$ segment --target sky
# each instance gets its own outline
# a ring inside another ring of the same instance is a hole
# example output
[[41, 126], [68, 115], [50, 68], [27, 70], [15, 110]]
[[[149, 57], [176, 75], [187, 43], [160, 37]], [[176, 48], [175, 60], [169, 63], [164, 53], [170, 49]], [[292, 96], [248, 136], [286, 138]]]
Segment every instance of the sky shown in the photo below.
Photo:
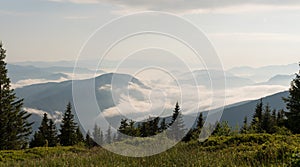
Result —
[[[75, 60], [82, 46], [92, 33], [98, 28], [113, 19], [126, 15], [144, 11], [157, 11], [168, 12], [177, 15], [186, 19], [203, 31], [214, 46], [217, 53], [225, 69], [238, 66], [249, 66], [256, 67], [275, 64], [285, 64], [294, 63], [299, 61], [300, 45], [300, 1], [294, 0], [278, 1], [280, 0], [251, 0], [247, 1], [241, 0], [191, 0], [187, 1], [181, 0], [154, 0], [152, 1], [140, 0], [33, 0], [0, 0], [0, 38], [7, 50], [7, 62], [34, 61], [48, 61]], [[118, 29], [122, 32], [122, 26]]]

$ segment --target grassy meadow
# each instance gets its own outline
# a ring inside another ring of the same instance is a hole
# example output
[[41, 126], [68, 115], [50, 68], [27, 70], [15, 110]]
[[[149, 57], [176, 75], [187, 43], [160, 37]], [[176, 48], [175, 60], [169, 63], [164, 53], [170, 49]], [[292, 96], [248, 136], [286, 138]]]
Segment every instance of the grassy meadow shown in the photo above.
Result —
[[107, 166], [131, 167], [152, 166], [175, 166], [179, 167], [184, 166], [266, 166], [300, 166], [300, 136], [294, 135], [289, 136], [285, 135], [253, 134], [245, 134], [243, 135], [210, 137], [207, 141], [203, 142], [192, 141], [188, 143], [181, 142], [174, 147], [160, 154], [148, 157], [138, 158], [126, 157], [112, 153], [100, 147], [96, 147], [89, 149], [82, 146], [63, 147], [59, 146], [55, 147], [43, 147], [21, 150], [12, 150], [0, 151], [0, 166], [86, 166], [100, 167]]

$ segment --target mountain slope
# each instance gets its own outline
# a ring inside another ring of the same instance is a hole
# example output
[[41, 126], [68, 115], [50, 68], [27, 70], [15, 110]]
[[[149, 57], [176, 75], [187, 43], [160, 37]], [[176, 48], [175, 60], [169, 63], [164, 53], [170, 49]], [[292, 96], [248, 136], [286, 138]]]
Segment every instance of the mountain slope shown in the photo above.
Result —
[[[79, 102], [83, 106], [89, 106], [90, 102], [86, 97], [83, 93], [88, 93], [85, 88], [95, 82], [95, 93], [98, 107], [102, 111], [111, 107], [115, 107], [116, 104], [119, 104], [122, 99], [122, 95], [126, 94], [128, 86], [133, 84], [141, 89], [139, 89], [129, 93], [132, 98], [139, 99], [144, 98], [143, 93], [138, 91], [144, 89], [150, 89], [137, 79], [129, 75], [125, 74], [119, 74], [107, 73], [92, 79], [81, 80], [75, 81], [80, 91], [84, 91], [82, 94], [83, 100]], [[18, 97], [24, 98], [24, 107], [26, 108], [35, 109], [47, 112], [51, 115], [57, 114], [57, 111], [62, 112], [64, 111], [67, 103], [72, 102], [74, 108], [72, 93], [72, 81], [65, 81], [58, 83], [49, 83], [37, 84], [15, 89], [15, 91]], [[90, 107], [86, 107], [87, 113], [86, 115], [92, 118], [98, 117], [95, 111], [89, 111]], [[119, 91], [116, 94], [117, 96], [112, 97], [111, 86], [113, 79], [114, 81], [114, 88]], [[120, 120], [119, 118], [112, 121], [114, 124], [118, 123]], [[36, 115], [34, 112], [35, 117], [32, 117], [36, 119]]]
[[[17, 96], [25, 98], [24, 105], [25, 107], [29, 107], [43, 110], [48, 112], [52, 112], [57, 110], [62, 111], [64, 110], [66, 105], [69, 101], [73, 101], [72, 96], [72, 81], [66, 81], [58, 83], [49, 83], [37, 84], [28, 86], [21, 88], [15, 90]], [[100, 89], [101, 87], [105, 87], [110, 85], [113, 77], [116, 78], [116, 83], [115, 87], [124, 88], [129, 85], [128, 81], [131, 83], [136, 84], [142, 88], [150, 89], [137, 79], [129, 75], [125, 74], [119, 74], [107, 73], [109, 74], [104, 74], [93, 79], [81, 80], [76, 82], [84, 88], [86, 84], [91, 82], [95, 82], [95, 89], [98, 102], [101, 109], [106, 109], [110, 107], [114, 106], [112, 98], [109, 91], [104, 89]]]
[[[244, 103], [243, 103], [240, 105], [234, 105], [231, 107], [225, 107], [221, 120], [226, 121], [228, 121], [230, 125], [234, 127], [235, 126], [238, 124], [240, 127], [243, 123], [243, 120], [245, 116], [247, 116], [249, 121], [250, 122], [254, 113], [255, 108], [257, 103], [259, 103], [260, 99], [256, 99], [258, 100], [254, 100]], [[284, 101], [283, 102], [282, 97], [287, 97], [289, 94], [288, 90], [283, 92], [277, 93], [273, 95], [262, 98], [264, 105], [269, 104], [272, 109], [276, 109], [277, 110], [282, 109], [286, 109]]]

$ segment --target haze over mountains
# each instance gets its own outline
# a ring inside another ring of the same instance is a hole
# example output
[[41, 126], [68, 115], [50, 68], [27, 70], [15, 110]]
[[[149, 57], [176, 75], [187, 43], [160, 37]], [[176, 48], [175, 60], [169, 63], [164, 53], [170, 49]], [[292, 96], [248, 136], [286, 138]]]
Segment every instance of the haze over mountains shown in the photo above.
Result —
[[[210, 77], [216, 77], [213, 79], [218, 80], [219, 76], [225, 73], [226, 79], [226, 106], [221, 120], [228, 120], [233, 127], [237, 124], [241, 125], [244, 116], [251, 117], [258, 99], [266, 97], [262, 100], [273, 108], [280, 109], [286, 108], [281, 98], [288, 95], [287, 91], [291, 80], [298, 69], [298, 64], [294, 64], [279, 66], [268, 66], [259, 68], [241, 67], [231, 69], [224, 72], [213, 70], [194, 70], [193, 73], [194, 78], [184, 72], [179, 72], [178, 79], [180, 83], [187, 87], [186, 91], [191, 94], [196, 94], [195, 89], [200, 90], [202, 101], [200, 103], [200, 112], [209, 109], [217, 108], [220, 106], [210, 106], [210, 98], [211, 90]], [[136, 118], [144, 119], [152, 113], [159, 115], [162, 109], [160, 106], [154, 104], [166, 103], [163, 109], [166, 116], [172, 112], [172, 108], [179, 96], [175, 86], [158, 83], [159, 78], [151, 78], [151, 82], [125, 74], [106, 73], [103, 71], [97, 71], [96, 78], [88, 78], [91, 74], [95, 74], [95, 71], [87, 68], [82, 68], [78, 70], [82, 76], [82, 80], [77, 81], [82, 88], [91, 83], [95, 83], [95, 88], [93, 88], [100, 109], [116, 128], [120, 120], [123, 116], [116, 110], [121, 107], [134, 105], [129, 108], [127, 107], [125, 115], [130, 115]], [[32, 64], [28, 63], [8, 64], [9, 75], [13, 85], [16, 85], [16, 92], [19, 97], [25, 98], [24, 105], [25, 109], [33, 114], [32, 119], [39, 125], [39, 117], [46, 111], [52, 118], [59, 122], [66, 105], [69, 101], [73, 101], [72, 94], [72, 77], [73, 67], [68, 66], [69, 63], [64, 62], [48, 65], [44, 62], [36, 62]], [[184, 114], [190, 114], [199, 112], [188, 107], [191, 104], [200, 102], [195, 99], [192, 98], [182, 104]], [[87, 117], [97, 118], [97, 114], [90, 110]], [[163, 100], [162, 89], [169, 99], [167, 102]], [[112, 78], [116, 79], [118, 84], [114, 85], [114, 90], [112, 90]], [[218, 92], [218, 87], [212, 89]], [[83, 97], [85, 92], [81, 92]], [[196, 79], [197, 85], [194, 84]]]

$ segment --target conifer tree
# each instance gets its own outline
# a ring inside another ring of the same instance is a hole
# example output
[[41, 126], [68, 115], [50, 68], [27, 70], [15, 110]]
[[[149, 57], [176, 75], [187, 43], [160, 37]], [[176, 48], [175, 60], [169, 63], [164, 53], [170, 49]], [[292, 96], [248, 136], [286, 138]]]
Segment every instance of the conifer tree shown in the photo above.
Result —
[[[290, 130], [294, 133], [299, 134], [300, 132], [300, 69], [293, 80], [292, 79], [291, 85], [289, 91], [289, 95], [287, 98], [283, 98], [286, 104], [286, 108], [288, 109], [288, 112], [285, 112], [285, 114], [287, 118], [287, 125]], [[299, 66], [300, 68], [300, 64], [299, 62]]]
[[98, 145], [102, 145], [104, 143], [103, 134], [103, 133], [100, 127], [99, 128], [97, 124], [95, 124], [94, 127], [93, 132], [93, 136], [94, 140]]
[[33, 139], [30, 141], [29, 146], [31, 148], [36, 147], [40, 147], [45, 145], [45, 141], [42, 135], [40, 134], [42, 133], [36, 132], [35, 132], [33, 136]]
[[275, 109], [272, 110], [271, 118], [272, 124], [273, 126], [277, 126], [277, 120], [276, 113], [277, 113]]
[[140, 128], [140, 136], [143, 137], [148, 137], [149, 135], [149, 130], [148, 132], [149, 126], [149, 122], [142, 122], [142, 124]]
[[89, 148], [93, 148], [92, 147], [97, 145], [91, 137], [90, 131], [88, 131], [86, 135], [85, 141], [85, 145]]
[[131, 120], [130, 121], [127, 128], [127, 135], [132, 136], [136, 136], [137, 132], [137, 130], [134, 125], [135, 125], [135, 121]]
[[248, 133], [248, 123], [247, 116], [244, 117], [243, 125], [240, 131], [241, 134], [245, 134]]
[[257, 103], [253, 117], [251, 124], [251, 129], [256, 132], [259, 133], [260, 133], [264, 130], [262, 130], [262, 126], [261, 123], [262, 125], [263, 109], [263, 105], [262, 98], [259, 103]]
[[47, 141], [49, 135], [48, 130], [49, 130], [48, 123], [49, 119], [48, 118], [47, 113], [44, 113], [42, 121], [40, 127], [38, 128], [38, 132], [35, 133], [33, 138], [30, 143], [30, 147], [38, 147], [45, 146], [48, 141], [48, 139]]
[[111, 128], [109, 125], [108, 128], [106, 132], [106, 143], [109, 144], [113, 141], [112, 140]]
[[271, 132], [274, 127], [272, 125], [271, 111], [268, 103], [265, 107], [262, 121], [261, 126], [263, 131], [268, 132], [266, 133], [271, 133]]
[[55, 124], [52, 119], [49, 119], [48, 134], [48, 139], [47, 137], [48, 142], [48, 146], [51, 147], [53, 147], [57, 145], [58, 141], [57, 129]]
[[129, 134], [127, 133], [128, 127], [129, 125], [127, 121], [129, 120], [125, 119], [122, 119], [120, 123], [120, 127], [118, 129], [118, 139], [119, 141], [123, 139], [125, 136], [125, 135]]
[[153, 136], [157, 134], [159, 130], [158, 124], [159, 122], [159, 117], [154, 117], [156, 118], [149, 118], [148, 122], [149, 126], [148, 133], [149, 136]]
[[77, 143], [84, 142], [84, 138], [82, 133], [81, 132], [79, 125], [76, 130], [76, 141]]
[[199, 115], [199, 116], [197, 120], [197, 124], [196, 128], [197, 130], [201, 130], [204, 124], [203, 115], [202, 111]]
[[44, 136], [45, 139], [47, 139], [49, 135], [48, 132], [49, 126], [48, 125], [48, 121], [49, 121], [47, 113], [44, 113], [43, 118], [41, 124], [41, 126], [39, 128], [40, 133]]
[[37, 132], [35, 132], [34, 136], [30, 143], [30, 147], [39, 147], [46, 146], [53, 147], [57, 145], [57, 132], [56, 127], [53, 121], [53, 120], [48, 118], [47, 113], [44, 113], [42, 121], [40, 126]]
[[214, 132], [213, 131], [212, 135], [217, 136], [227, 136], [231, 135], [231, 127], [230, 129], [228, 122], [226, 121], [222, 121], [224, 122], [219, 123], [221, 122], [217, 122]]
[[163, 118], [160, 124], [159, 131], [160, 132], [162, 132], [168, 128], [168, 126], [166, 122], [166, 120], [167, 119]]
[[2, 42], [0, 42], [0, 135], [0, 149], [20, 149], [27, 146], [28, 142], [28, 137], [31, 133], [31, 125], [34, 123], [30, 123], [26, 120], [31, 116], [27, 112], [22, 110], [23, 103], [23, 99], [20, 99], [16, 97], [13, 89], [11, 89], [10, 80], [7, 75], [6, 64], [4, 60], [6, 56], [6, 51], [3, 47]]
[[178, 102], [177, 102], [174, 109], [172, 117], [172, 121], [169, 126], [171, 127], [168, 130], [168, 134], [169, 138], [173, 139], [178, 141], [178, 140], [182, 139], [185, 135], [184, 135], [186, 130], [185, 127], [184, 121], [180, 110], [180, 106], [179, 106]]
[[277, 113], [276, 121], [276, 125], [279, 127], [281, 127], [285, 126], [285, 125], [284, 110], [279, 110]]
[[221, 123], [219, 122], [217, 122], [215, 126], [215, 128], [212, 134], [212, 135], [216, 136], [219, 135], [220, 132], [222, 127], [221, 128]]
[[67, 108], [64, 114], [61, 126], [60, 132], [61, 134], [59, 135], [60, 143], [63, 146], [69, 146], [73, 145], [77, 143], [76, 134], [76, 128], [77, 128], [76, 124], [74, 120], [74, 115], [72, 114], [71, 107], [71, 103], [68, 103]]

